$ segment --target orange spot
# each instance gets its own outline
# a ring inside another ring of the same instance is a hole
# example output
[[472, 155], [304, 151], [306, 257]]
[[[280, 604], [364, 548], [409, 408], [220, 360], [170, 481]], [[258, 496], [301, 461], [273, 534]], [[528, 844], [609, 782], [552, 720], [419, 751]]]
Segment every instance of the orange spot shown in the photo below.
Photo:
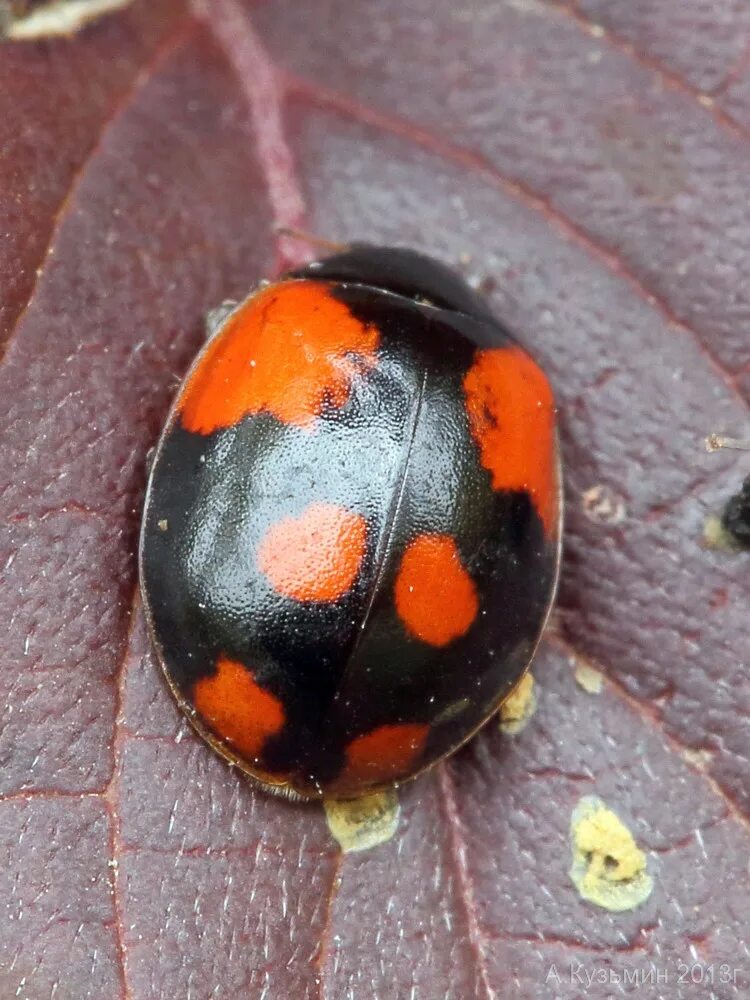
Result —
[[455, 541], [448, 535], [426, 534], [418, 537], [408, 545], [402, 560], [395, 585], [395, 602], [398, 613], [408, 630], [418, 638], [431, 645], [444, 646], [465, 633], [476, 617], [478, 604], [474, 583], [462, 565]]
[[479, 351], [473, 364], [464, 379], [464, 388], [472, 433], [480, 452], [483, 467], [490, 472], [494, 490], [528, 490], [547, 533], [551, 536], [556, 530], [558, 511], [558, 488], [555, 449], [555, 411], [553, 395], [546, 377], [536, 363], [520, 348], [516, 346]]
[[346, 749], [347, 764], [336, 782], [337, 787], [344, 787], [350, 782], [358, 786], [378, 783], [393, 780], [408, 773], [422, 753], [429, 731], [429, 726], [422, 724], [394, 724], [381, 726], [353, 740]]
[[271, 526], [258, 549], [258, 565], [277, 592], [298, 601], [334, 601], [344, 595], [354, 583], [366, 551], [367, 526], [364, 518], [342, 507], [327, 503], [313, 503], [305, 509], [299, 517], [286, 518]]
[[215, 734], [227, 742], [246, 758], [254, 759], [259, 756], [267, 738], [279, 732], [284, 725], [285, 713], [281, 702], [255, 682], [252, 672], [242, 664], [224, 657], [219, 657], [215, 675], [198, 679], [193, 688], [193, 703], [204, 721]]
[[325, 401], [341, 408], [349, 398], [352, 382], [358, 372], [375, 366], [379, 336], [376, 328], [364, 325], [341, 303], [331, 297], [329, 285], [312, 281], [290, 281], [271, 286], [253, 297], [227, 323], [223, 331], [210, 342], [182, 392], [178, 406], [184, 428], [203, 435], [232, 425], [248, 415], [266, 411], [288, 424], [308, 426], [317, 418]]

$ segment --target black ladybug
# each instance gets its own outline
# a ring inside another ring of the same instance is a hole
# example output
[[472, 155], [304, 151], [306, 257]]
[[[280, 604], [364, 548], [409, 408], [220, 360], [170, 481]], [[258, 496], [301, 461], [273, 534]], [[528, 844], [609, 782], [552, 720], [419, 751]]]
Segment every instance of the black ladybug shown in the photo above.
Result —
[[561, 497], [555, 404], [543, 371], [459, 276], [426, 256], [404, 249], [356, 246], [290, 274], [218, 314], [212, 336], [192, 366], [171, 409], [151, 467], [141, 538], [141, 588], [153, 639], [172, 691], [195, 727], [211, 745], [268, 789], [303, 796], [354, 796], [412, 776], [451, 752], [471, 736], [513, 690], [530, 662], [553, 600], [560, 558]]

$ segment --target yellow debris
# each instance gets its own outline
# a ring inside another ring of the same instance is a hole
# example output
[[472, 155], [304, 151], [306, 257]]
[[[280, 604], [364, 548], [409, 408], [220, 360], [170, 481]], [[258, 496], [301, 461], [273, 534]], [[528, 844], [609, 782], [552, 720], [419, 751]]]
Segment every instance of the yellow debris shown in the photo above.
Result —
[[594, 796], [586, 796], [581, 799], [573, 813], [570, 828], [573, 857], [570, 875], [579, 892], [584, 899], [611, 911], [618, 912], [632, 909], [643, 903], [652, 894], [653, 880], [648, 872], [646, 855], [638, 847], [631, 833], [617, 815], [600, 799]]
[[729, 552], [735, 552], [739, 551], [741, 547], [733, 537], [724, 527], [720, 518], [715, 515], [711, 515], [707, 519], [704, 525], [703, 537], [704, 543], [708, 548]]
[[590, 694], [598, 694], [602, 691], [603, 679], [602, 673], [584, 662], [579, 662], [576, 667], [575, 674], [575, 680], [583, 690]]
[[533, 678], [530, 672], [527, 672], [501, 706], [499, 711], [500, 721], [500, 727], [503, 732], [512, 735], [516, 734], [524, 728], [536, 710], [537, 704]]
[[349, 800], [324, 800], [324, 807], [329, 828], [333, 836], [339, 843], [344, 853], [366, 850], [390, 840], [398, 828], [399, 806], [397, 793], [394, 789]]

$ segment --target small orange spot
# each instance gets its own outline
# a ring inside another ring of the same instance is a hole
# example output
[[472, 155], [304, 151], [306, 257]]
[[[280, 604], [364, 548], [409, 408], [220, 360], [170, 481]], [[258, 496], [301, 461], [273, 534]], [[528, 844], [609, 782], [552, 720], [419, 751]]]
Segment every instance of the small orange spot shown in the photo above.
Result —
[[203, 435], [234, 424], [246, 416], [264, 411], [291, 425], [309, 426], [320, 413], [325, 401], [341, 408], [348, 400], [356, 373], [375, 367], [378, 329], [363, 324], [341, 303], [331, 296], [328, 284], [311, 281], [289, 281], [273, 285], [252, 298], [227, 323], [226, 327], [209, 345], [182, 392], [178, 406], [184, 428]]
[[359, 572], [366, 551], [367, 527], [363, 517], [337, 505], [319, 502], [311, 504], [297, 517], [286, 518], [271, 526], [261, 543], [258, 552], [258, 565], [277, 592], [298, 601], [336, 601], [351, 588]]
[[554, 434], [555, 424], [555, 409], [553, 395], [546, 376], [530, 356], [518, 346], [479, 351], [473, 364], [464, 379], [464, 389], [472, 433], [480, 451], [482, 466], [490, 472], [494, 490], [528, 490], [547, 533], [550, 537], [556, 530], [558, 506], [558, 489]]
[[384, 725], [354, 739], [346, 749], [347, 764], [336, 782], [337, 787], [345, 788], [348, 783], [361, 787], [395, 779], [408, 773], [423, 751], [430, 727], [423, 724], [411, 723]]
[[216, 673], [198, 680], [193, 687], [193, 703], [203, 720], [213, 732], [249, 760], [257, 758], [260, 754], [267, 738], [279, 732], [284, 725], [285, 715], [282, 703], [277, 698], [257, 684], [251, 671], [242, 664], [222, 656], [218, 659]]
[[455, 541], [448, 535], [426, 534], [418, 537], [408, 545], [402, 560], [395, 586], [395, 601], [398, 614], [410, 632], [418, 638], [431, 645], [444, 646], [465, 633], [475, 619], [478, 609], [478, 601], [473, 581], [462, 565]]

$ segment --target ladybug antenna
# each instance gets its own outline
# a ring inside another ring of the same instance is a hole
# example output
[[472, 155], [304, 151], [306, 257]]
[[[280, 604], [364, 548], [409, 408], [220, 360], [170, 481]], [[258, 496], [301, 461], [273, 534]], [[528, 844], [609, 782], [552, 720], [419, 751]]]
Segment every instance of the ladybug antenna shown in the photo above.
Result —
[[332, 253], [341, 253], [349, 249], [349, 245], [328, 240], [311, 234], [299, 228], [283, 225], [274, 227], [274, 231], [277, 236], [282, 236], [305, 242], [316, 248]]
[[723, 449], [750, 451], [750, 439], [745, 440], [717, 434], [710, 434], [706, 440], [706, 449], [710, 452]]

